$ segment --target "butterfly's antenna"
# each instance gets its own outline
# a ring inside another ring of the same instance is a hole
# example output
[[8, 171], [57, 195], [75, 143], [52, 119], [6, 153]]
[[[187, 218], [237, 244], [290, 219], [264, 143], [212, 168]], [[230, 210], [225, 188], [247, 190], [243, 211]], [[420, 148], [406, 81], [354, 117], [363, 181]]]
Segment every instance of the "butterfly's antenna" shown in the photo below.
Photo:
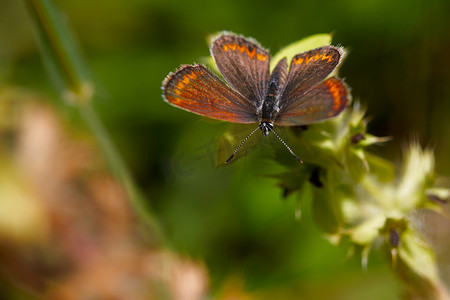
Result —
[[281, 138], [271, 127], [270, 130], [270, 131], [274, 132], [273, 133], [282, 143], [290, 152], [295, 158], [299, 163], [303, 164], [303, 161], [298, 158], [298, 157], [291, 149]]
[[227, 160], [225, 163], [226, 164], [234, 157], [237, 152], [246, 141], [260, 128], [258, 127], [250, 133], [239, 145], [232, 154]]

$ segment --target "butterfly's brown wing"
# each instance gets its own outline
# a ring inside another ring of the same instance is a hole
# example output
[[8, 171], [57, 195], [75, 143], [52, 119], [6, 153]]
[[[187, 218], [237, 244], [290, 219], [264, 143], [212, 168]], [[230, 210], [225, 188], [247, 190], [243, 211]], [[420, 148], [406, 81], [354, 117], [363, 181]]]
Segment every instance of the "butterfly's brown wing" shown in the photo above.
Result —
[[269, 79], [270, 73], [270, 56], [268, 51], [264, 49], [254, 40], [230, 33], [223, 33], [212, 41], [211, 50], [212, 55], [220, 72], [229, 85], [239, 93], [255, 107], [258, 108], [264, 100]]
[[237, 123], [253, 123], [259, 121], [255, 107], [246, 99], [227, 85], [203, 65], [185, 65], [174, 73], [169, 74], [163, 83], [163, 97], [168, 103], [185, 110], [204, 116], [216, 119]]
[[336, 77], [331, 77], [319, 84], [296, 101], [290, 102], [290, 105], [280, 112], [277, 116], [274, 123], [281, 126], [291, 126], [302, 125], [321, 121], [328, 118], [338, 115], [346, 106], [350, 99], [350, 95], [348, 89], [343, 81]]
[[323, 81], [339, 64], [343, 55], [343, 49], [331, 46], [324, 46], [319, 48], [296, 55], [292, 60], [285, 86], [280, 98], [279, 110], [273, 123], [283, 126], [288, 126], [301, 125], [320, 121], [334, 116], [343, 110], [349, 101], [350, 95], [346, 86], [342, 80], [336, 77], [332, 77]]

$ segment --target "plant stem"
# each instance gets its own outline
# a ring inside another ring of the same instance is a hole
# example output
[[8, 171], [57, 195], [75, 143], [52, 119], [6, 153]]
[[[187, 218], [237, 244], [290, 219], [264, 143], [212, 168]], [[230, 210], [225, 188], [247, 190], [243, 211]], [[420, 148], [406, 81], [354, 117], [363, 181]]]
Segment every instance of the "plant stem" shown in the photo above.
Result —
[[88, 78], [86, 64], [72, 33], [63, 19], [60, 12], [51, 0], [24, 0], [35, 22], [38, 40], [43, 52], [44, 59], [51, 74], [64, 83], [62, 94], [68, 97], [71, 103], [76, 106], [81, 116], [91, 130], [104, 153], [113, 174], [123, 187], [135, 212], [142, 222], [146, 230], [150, 230], [155, 240], [162, 241], [163, 237], [160, 225], [145, 200], [137, 189], [127, 168], [105, 128], [92, 106], [93, 94], [92, 82]]
[[144, 223], [151, 228], [153, 234], [158, 240], [162, 240], [162, 234], [159, 223], [154, 215], [152, 214], [148, 204], [146, 203], [144, 198], [137, 189], [125, 163], [124, 162], [112, 142], [107, 131], [90, 104], [91, 103], [87, 103], [78, 106], [80, 114], [95, 136], [105, 155], [109, 165], [114, 175], [122, 185], [131, 202], [133, 209]]

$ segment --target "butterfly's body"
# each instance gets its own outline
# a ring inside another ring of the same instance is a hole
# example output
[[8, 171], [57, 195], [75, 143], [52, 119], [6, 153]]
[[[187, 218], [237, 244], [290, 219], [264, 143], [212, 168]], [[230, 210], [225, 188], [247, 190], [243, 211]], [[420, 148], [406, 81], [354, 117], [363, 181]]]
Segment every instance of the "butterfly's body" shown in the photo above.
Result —
[[[263, 135], [268, 136], [271, 130], [298, 160], [298, 158], [273, 130], [274, 125], [285, 126], [302, 125], [320, 121], [334, 116], [341, 112], [349, 101], [349, 93], [343, 81], [336, 77], [326, 77], [334, 70], [341, 60], [343, 55], [343, 49], [330, 46], [325, 46], [295, 55], [288, 68], [286, 57], [279, 61], [271, 73], [269, 52], [260, 46], [256, 41], [229, 33], [224, 33], [212, 41], [211, 53], [221, 74], [229, 85], [228, 86], [204, 66], [200, 65], [184, 65], [177, 72], [169, 74], [163, 83], [164, 99], [171, 104], [180, 108], [208, 117], [236, 123], [258, 123]], [[227, 162], [231, 159], [239, 148], [256, 130], [254, 130], [239, 146]]]
[[[279, 62], [277, 66], [272, 73], [267, 87], [267, 93], [262, 103], [259, 113], [258, 113], [260, 121], [260, 127], [262, 130], [264, 136], [268, 136], [269, 131], [273, 128], [273, 124], [280, 109], [280, 99], [283, 86], [286, 75], [286, 72], [281, 72], [285, 69], [286, 59], [284, 59]], [[264, 126], [263, 123], [270, 123], [270, 130], [263, 130], [268, 128], [265, 124]], [[285, 68], [282, 70], [283, 66]]]
[[273, 123], [269, 121], [261, 121], [259, 125], [260, 130], [261, 128], [262, 133], [264, 136], [268, 136], [270, 131], [272, 131], [273, 127]]
[[259, 113], [260, 117], [261, 120], [274, 122], [273, 121], [279, 109], [278, 105], [279, 103], [279, 96], [280, 88], [278, 83], [276, 82], [270, 82], [269, 84], [268, 91], [267, 95], [264, 100], [261, 108]]

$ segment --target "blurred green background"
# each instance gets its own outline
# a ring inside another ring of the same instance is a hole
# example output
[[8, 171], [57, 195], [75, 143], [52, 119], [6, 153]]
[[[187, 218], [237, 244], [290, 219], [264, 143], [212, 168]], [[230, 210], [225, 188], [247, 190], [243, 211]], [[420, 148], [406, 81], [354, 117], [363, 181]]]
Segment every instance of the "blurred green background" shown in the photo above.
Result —
[[[446, 0], [420, 1], [416, 0], [274, 1], [174, 1], [62, 0], [55, 2], [64, 12], [78, 38], [96, 86], [95, 108], [104, 122], [137, 183], [160, 220], [170, 247], [176, 252], [206, 263], [213, 292], [219, 291], [233, 278], [240, 278], [246, 291], [265, 294], [277, 292], [286, 298], [355, 299], [399, 299], [403, 288], [390, 272], [388, 260], [376, 253], [370, 255], [368, 272], [361, 272], [360, 257], [347, 257], [348, 248], [344, 245], [336, 247], [328, 243], [314, 224], [309, 213], [309, 203], [298, 203], [296, 194], [284, 200], [275, 180], [265, 175], [274, 173], [280, 168], [263, 154], [271, 151], [269, 143], [261, 142], [255, 151], [230, 166], [216, 168], [216, 143], [227, 124], [209, 121], [170, 106], [161, 99], [161, 81], [181, 64], [191, 64], [208, 55], [207, 36], [215, 32], [227, 30], [255, 38], [273, 54], [283, 46], [315, 33], [334, 33], [333, 44], [345, 46], [349, 53], [339, 73], [352, 89], [353, 99], [365, 105], [371, 121], [368, 131], [378, 136], [391, 136], [394, 140], [370, 150], [394, 161], [400, 161], [403, 147], [413, 140], [435, 149], [438, 173], [450, 174], [450, 56], [450, 2]], [[0, 0], [0, 86], [18, 86], [51, 96], [53, 105], [65, 110], [51, 80], [47, 77], [33, 33], [33, 27], [22, 1]], [[299, 221], [294, 218], [300, 205], [303, 214]], [[63, 112], [70, 124], [70, 113]]]

